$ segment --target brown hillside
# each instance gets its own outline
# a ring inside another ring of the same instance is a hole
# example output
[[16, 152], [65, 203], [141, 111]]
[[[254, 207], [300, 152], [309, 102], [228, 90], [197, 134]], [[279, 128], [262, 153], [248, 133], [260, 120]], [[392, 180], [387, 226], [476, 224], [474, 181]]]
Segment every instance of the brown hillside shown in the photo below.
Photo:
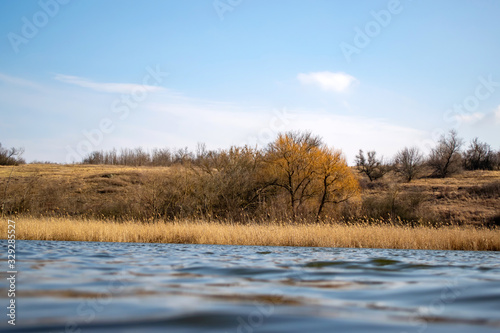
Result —
[[[155, 217], [151, 212], [157, 210], [160, 205], [171, 205], [173, 214], [164, 218], [182, 217], [186, 214], [196, 217], [196, 212], [183, 211], [182, 200], [188, 193], [196, 193], [197, 189], [182, 180], [191, 177], [192, 170], [182, 166], [162, 167], [139, 167], [92, 165], [27, 164], [14, 167], [0, 166], [0, 202], [4, 204], [4, 213], [10, 215], [20, 214], [52, 216], [79, 216], [109, 218], [134, 218], [147, 220]], [[390, 173], [380, 180], [369, 182], [367, 178], [358, 174], [362, 191], [360, 200], [343, 204], [335, 218], [395, 218], [399, 216], [404, 220], [420, 221], [447, 224], [479, 224], [486, 225], [499, 224], [500, 214], [500, 171], [467, 171], [446, 179], [430, 178], [417, 179], [409, 183], [402, 182]]]

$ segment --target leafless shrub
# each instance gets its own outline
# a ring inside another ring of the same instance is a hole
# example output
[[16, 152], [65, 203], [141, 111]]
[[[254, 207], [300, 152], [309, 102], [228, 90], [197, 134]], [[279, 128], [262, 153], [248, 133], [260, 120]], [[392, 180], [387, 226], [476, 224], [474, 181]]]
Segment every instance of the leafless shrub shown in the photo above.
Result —
[[434, 176], [444, 178], [460, 171], [462, 162], [461, 159], [460, 149], [463, 144], [463, 140], [459, 138], [456, 131], [452, 130], [447, 135], [443, 135], [439, 141], [437, 147], [432, 149], [428, 160], [428, 165], [432, 168]]
[[417, 147], [413, 147], [409, 148], [407, 147], [397, 152], [394, 162], [394, 167], [395, 171], [401, 175], [408, 183], [419, 175], [422, 169], [424, 160], [421, 152]]
[[151, 157], [151, 165], [154, 166], [168, 166], [172, 165], [173, 161], [173, 157], [171, 151], [167, 148], [160, 149], [156, 148], [152, 150]]
[[492, 170], [495, 168], [496, 160], [495, 152], [491, 148], [491, 146], [486, 143], [481, 143], [477, 137], [471, 141], [468, 149], [465, 152], [463, 158], [463, 165], [465, 169], [470, 170]]
[[368, 177], [371, 182], [382, 177], [388, 172], [390, 171], [390, 167], [384, 163], [383, 158], [376, 158], [376, 151], [368, 151], [366, 158], [363, 151], [360, 148], [358, 155], [356, 155], [356, 165], [360, 173], [364, 173]]
[[21, 157], [24, 152], [24, 148], [12, 148], [8, 149], [2, 147], [1, 142], [0, 145], [0, 165], [15, 165], [24, 164], [25, 162], [23, 158]]

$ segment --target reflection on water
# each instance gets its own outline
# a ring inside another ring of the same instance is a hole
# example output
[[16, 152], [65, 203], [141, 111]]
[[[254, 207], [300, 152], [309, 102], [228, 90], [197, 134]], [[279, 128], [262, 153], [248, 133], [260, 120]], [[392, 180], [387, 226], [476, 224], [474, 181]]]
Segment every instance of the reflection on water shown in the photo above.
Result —
[[[17, 293], [18, 314], [15, 330], [8, 324], [4, 313], [0, 328], [6, 332], [245, 332], [484, 332], [498, 332], [500, 328], [500, 254], [493, 252], [429, 251], [362, 249], [267, 247], [162, 244], [17, 241], [18, 272]], [[0, 299], [4, 310], [7, 305], [7, 292], [1, 292]], [[0, 287], [5, 291], [7, 283], [3, 272]], [[6, 241], [2, 240], [2, 259], [7, 251]]]

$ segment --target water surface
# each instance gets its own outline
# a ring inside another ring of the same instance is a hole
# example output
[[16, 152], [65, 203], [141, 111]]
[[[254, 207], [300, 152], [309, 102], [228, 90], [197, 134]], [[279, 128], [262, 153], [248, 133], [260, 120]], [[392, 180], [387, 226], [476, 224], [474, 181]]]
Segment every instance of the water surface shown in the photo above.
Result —
[[[500, 328], [500, 254], [495, 252], [442, 251], [322, 248], [231, 246], [163, 244], [17, 241], [17, 326], [7, 325], [6, 310], [2, 315], [1, 330], [7, 332], [299, 332], [498, 332]], [[0, 296], [1, 308], [6, 309], [7, 302], [5, 269], [0, 284], [2, 291]], [[2, 240], [2, 261], [6, 261], [6, 241]]]

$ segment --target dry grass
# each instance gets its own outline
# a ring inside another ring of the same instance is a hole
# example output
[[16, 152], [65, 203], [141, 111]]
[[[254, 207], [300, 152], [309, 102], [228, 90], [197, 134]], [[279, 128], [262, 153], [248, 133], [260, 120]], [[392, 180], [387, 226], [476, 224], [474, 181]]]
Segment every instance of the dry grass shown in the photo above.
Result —
[[[478, 229], [470, 227], [459, 227], [455, 226], [436, 228], [422, 226], [414, 228], [384, 224], [374, 225], [358, 224], [352, 225], [322, 224], [285, 224], [281, 223], [253, 224], [235, 224], [198, 221], [160, 222], [147, 224], [136, 222], [121, 223], [98, 220], [92, 220], [56, 218], [47, 218], [39, 219], [19, 216], [16, 220], [16, 239], [37, 240], [131, 242], [170, 243], [214, 244], [280, 246], [381, 248], [448, 250], [475, 250], [500, 251], [500, 229]], [[7, 234], [6, 223], [1, 223], [0, 233], [4, 239]]]
[[[156, 167], [142, 166], [138, 167], [126, 166], [104, 165], [94, 165], [76, 164], [72, 165], [52, 164], [22, 164], [24, 165], [15, 166], [13, 176], [20, 177], [28, 177], [36, 174], [52, 178], [75, 178], [73, 177], [83, 178], [94, 175], [105, 173], [140, 171], [149, 172], [152, 170], [158, 171], [170, 169], [167, 167]], [[0, 178], [8, 177], [13, 167], [11, 166], [0, 166]]]
[[399, 182], [397, 177], [393, 173], [389, 173], [381, 180], [372, 183], [368, 182], [367, 176], [357, 175], [364, 188], [362, 194], [363, 198], [373, 197], [379, 199], [383, 198], [391, 192], [397, 191], [400, 200], [407, 195], [413, 196], [417, 194], [424, 199], [415, 215], [421, 216], [426, 221], [433, 220], [447, 223], [481, 225], [488, 225], [499, 224], [495, 222], [500, 213], [500, 196], [498, 191], [500, 182], [500, 171], [465, 171], [454, 175], [448, 178], [421, 178], [413, 180], [409, 183]]

